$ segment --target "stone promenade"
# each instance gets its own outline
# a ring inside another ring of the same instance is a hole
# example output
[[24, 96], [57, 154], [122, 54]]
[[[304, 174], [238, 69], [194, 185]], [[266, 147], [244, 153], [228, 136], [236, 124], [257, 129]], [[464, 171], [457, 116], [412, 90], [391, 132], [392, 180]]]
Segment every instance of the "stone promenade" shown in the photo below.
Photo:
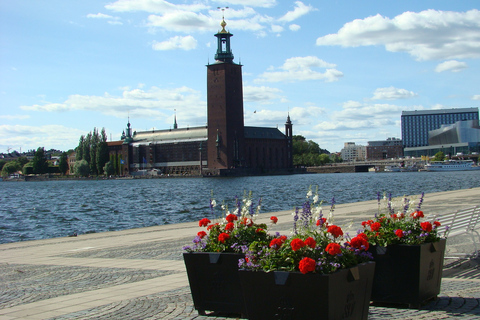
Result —
[[[5, 244], [0, 244], [0, 320], [21, 319], [27, 320], [46, 319], [220, 319], [224, 318], [199, 316], [193, 307], [182, 257], [182, 246], [190, 243], [193, 237], [200, 229], [197, 222], [186, 223], [60, 238]], [[442, 290], [437, 300], [430, 302], [420, 309], [412, 309], [370, 306], [369, 319], [480, 319], [480, 271], [478, 259], [462, 259], [454, 258], [445, 260], [444, 276], [442, 280]], [[422, 207], [425, 214], [440, 214], [480, 204], [480, 188], [428, 194]], [[335, 223], [354, 233], [360, 222], [373, 216], [377, 209], [376, 201], [337, 205], [335, 212]], [[473, 241], [464, 235], [448, 238], [446, 257], [458, 253], [474, 253]], [[288, 234], [292, 220], [291, 211], [275, 213], [280, 222], [269, 230]], [[261, 214], [257, 222], [267, 222], [271, 214]], [[353, 226], [345, 227], [352, 222]]]

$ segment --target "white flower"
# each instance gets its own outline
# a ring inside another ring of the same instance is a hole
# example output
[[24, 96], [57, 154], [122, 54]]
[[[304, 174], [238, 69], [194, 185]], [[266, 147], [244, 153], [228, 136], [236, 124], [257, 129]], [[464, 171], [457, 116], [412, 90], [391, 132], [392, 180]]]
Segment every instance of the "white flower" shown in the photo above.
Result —
[[313, 203], [317, 203], [319, 201], [319, 197], [318, 194], [314, 196], [313, 199]]
[[313, 194], [311, 190], [310, 189], [307, 193], [307, 196], [306, 197], [308, 198], [312, 196]]
[[215, 200], [213, 198], [211, 201], [211, 205], [212, 207], [216, 207], [216, 203], [217, 204]]

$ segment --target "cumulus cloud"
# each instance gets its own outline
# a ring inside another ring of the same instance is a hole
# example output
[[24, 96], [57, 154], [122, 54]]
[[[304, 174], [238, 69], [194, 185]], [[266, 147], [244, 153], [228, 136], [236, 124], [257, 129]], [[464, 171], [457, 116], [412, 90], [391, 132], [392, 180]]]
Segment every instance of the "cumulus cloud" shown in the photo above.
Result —
[[189, 35], [189, 36], [182, 37], [180, 36], [176, 36], [171, 38], [166, 41], [160, 42], [154, 41], [152, 48], [155, 50], [176, 50], [174, 49], [190, 50], [195, 49], [197, 46], [197, 40], [193, 37]]
[[[292, 82], [310, 80], [322, 80], [328, 82], [336, 81], [343, 76], [343, 73], [335, 69], [336, 65], [334, 64], [328, 63], [314, 56], [309, 56], [305, 57], [295, 57], [287, 59], [283, 65], [276, 69], [274, 68], [270, 71], [265, 72], [256, 79], [255, 82]], [[315, 70], [313, 68], [326, 69], [323, 73]]]
[[472, 98], [472, 100], [480, 100], [480, 95], [474, 95]]
[[88, 13], [87, 18], [100, 19], [104, 19], [109, 21], [106, 21], [110, 24], [115, 25], [122, 25], [123, 23], [121, 22], [119, 17], [115, 17], [101, 13], [96, 13], [98, 14], [89, 14]]
[[77, 110], [85, 110], [97, 112], [107, 115], [123, 118], [127, 112], [133, 117], [159, 120], [163, 120], [171, 111], [175, 109], [181, 113], [183, 109], [185, 113], [185, 121], [195, 125], [199, 124], [203, 125], [205, 114], [206, 102], [201, 100], [201, 93], [188, 87], [183, 87], [171, 89], [161, 89], [157, 87], [153, 87], [148, 90], [144, 90], [139, 88], [124, 91], [122, 96], [114, 96], [106, 93], [102, 96], [71, 95], [64, 103], [48, 103], [41, 105], [21, 106], [21, 109], [29, 111], [46, 112], [62, 112]]
[[285, 15], [278, 19], [280, 21], [287, 22], [291, 22], [299, 18], [304, 15], [308, 14], [310, 12], [315, 10], [315, 8], [309, 5], [306, 5], [300, 1], [296, 1], [294, 10], [290, 11], [288, 11]]
[[459, 72], [468, 67], [468, 66], [465, 62], [461, 62], [454, 60], [451, 60], [438, 64], [435, 70], [437, 72], [449, 71], [454, 72]]
[[390, 86], [392, 87], [383, 88], [379, 88], [375, 90], [374, 95], [372, 99], [375, 100], [391, 100], [404, 99], [411, 98], [417, 96], [417, 94], [411, 91], [404, 89], [394, 88], [396, 87]]
[[255, 7], [261, 7], [268, 8], [272, 7], [276, 5], [276, 0], [215, 0], [213, 1], [223, 5], [229, 4], [227, 5], [239, 5]]
[[379, 45], [384, 45], [387, 50], [393, 52], [405, 52], [419, 60], [480, 58], [480, 11], [474, 9], [466, 12], [459, 12], [428, 10], [417, 13], [413, 12], [405, 12], [392, 19], [378, 15], [352, 21], [345, 24], [337, 33], [319, 37], [316, 42], [317, 45], [340, 45], [344, 47]]
[[204, 31], [213, 29], [218, 23], [216, 23], [209, 17], [203, 14], [199, 14], [194, 12], [180, 11], [175, 11], [173, 12], [168, 12], [161, 16], [157, 15], [151, 15], [148, 17], [148, 21], [147, 25], [151, 27], [159, 27], [169, 31], [172, 31], [188, 33], [196, 31]]
[[273, 103], [271, 101], [283, 98], [280, 94], [281, 90], [277, 88], [273, 88], [264, 86], [244, 86], [243, 89], [244, 101], [247, 102]]
[[176, 11], [191, 11], [196, 12], [207, 9], [210, 7], [201, 3], [196, 3], [189, 5], [173, 4], [167, 1], [161, 0], [118, 0], [105, 6], [106, 9], [119, 12], [128, 12], [143, 11], [151, 13], [164, 13]]
[[62, 125], [25, 126], [23, 125], [0, 125], [0, 134], [2, 137], [3, 142], [11, 146], [18, 146], [24, 150], [35, 149], [40, 146], [44, 146], [48, 149], [55, 148], [62, 150], [67, 150], [74, 147], [72, 145], [72, 141], [76, 142], [81, 135], [86, 134], [86, 132], [74, 128], [66, 127]]
[[[406, 107], [402, 106], [395, 105], [389, 104], [376, 104], [364, 103], [356, 101], [348, 101], [343, 103], [342, 110], [338, 111], [334, 111], [331, 116], [334, 121], [344, 122], [345, 121], [370, 121], [379, 120], [378, 124], [379, 123], [387, 121], [394, 121], [389, 119], [394, 119], [400, 117], [402, 111], [406, 110]], [[386, 125], [384, 123], [382, 126]]]
[[299, 25], [295, 24], [291, 24], [290, 26], [289, 24], [289, 29], [292, 31], [297, 31], [301, 29], [301, 27]]

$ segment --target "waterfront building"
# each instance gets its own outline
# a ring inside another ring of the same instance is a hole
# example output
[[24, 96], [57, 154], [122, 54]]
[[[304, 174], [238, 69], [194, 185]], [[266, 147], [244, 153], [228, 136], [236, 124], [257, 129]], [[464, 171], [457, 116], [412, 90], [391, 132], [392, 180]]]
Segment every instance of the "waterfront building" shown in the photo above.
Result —
[[391, 158], [398, 158], [403, 157], [403, 147], [402, 140], [397, 138], [392, 137], [385, 140], [373, 141], [369, 141], [366, 147], [366, 156], [367, 160], [379, 160]]
[[403, 111], [401, 117], [401, 121], [402, 139], [404, 148], [410, 148], [428, 146], [429, 132], [430, 131], [438, 129], [443, 125], [448, 125], [453, 124], [458, 121], [467, 120], [479, 120], [479, 112], [478, 108], [456, 108], [454, 109], [427, 110]]
[[416, 157], [421, 156], [432, 156], [441, 151], [448, 156], [466, 156], [480, 152], [480, 131], [479, 120], [463, 120], [450, 125], [443, 125], [438, 129], [429, 131], [429, 146], [410, 148], [405, 148], [405, 154], [407, 155]]
[[284, 134], [277, 128], [253, 127], [244, 125], [242, 65], [235, 63], [230, 41], [233, 35], [225, 29], [226, 23], [224, 18], [221, 23], [222, 28], [215, 36], [217, 40], [217, 49], [214, 63], [207, 65], [207, 126], [179, 128], [175, 116], [173, 129], [133, 132], [129, 120], [120, 142], [109, 142], [110, 155], [120, 163], [121, 174], [132, 174], [145, 170], [157, 170], [162, 173], [171, 174], [235, 175], [289, 172], [293, 167], [292, 143], [293, 135], [293, 125], [288, 114]]
[[341, 158], [342, 158], [344, 162], [359, 161], [365, 161], [366, 157], [366, 147], [361, 145], [357, 145], [356, 146], [354, 142], [345, 142], [344, 144], [344, 148], [341, 149]]

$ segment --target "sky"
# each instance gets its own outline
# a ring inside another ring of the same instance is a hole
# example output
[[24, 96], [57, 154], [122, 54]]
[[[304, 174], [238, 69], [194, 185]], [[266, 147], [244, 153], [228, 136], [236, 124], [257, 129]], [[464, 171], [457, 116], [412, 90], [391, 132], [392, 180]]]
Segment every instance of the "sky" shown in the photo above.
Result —
[[244, 117], [246, 126], [278, 127], [283, 133], [288, 114], [293, 122], [293, 135], [301, 135], [331, 152], [339, 152], [347, 141], [364, 146], [370, 141], [401, 138], [401, 111], [480, 107], [480, 14], [478, 1], [416, 1], [301, 0], [199, 0], [195, 1], [133, 0], [18, 0], [12, 1], [0, 0], [0, 153], [35, 150], [39, 147], [66, 151], [77, 147], [80, 136], [104, 127], [109, 140], [118, 141], [129, 119], [133, 130], [172, 129], [175, 114], [179, 128], [202, 126], [207, 122], [206, 64], [215, 63], [216, 37], [223, 14], [227, 24], [226, 29], [233, 34], [231, 45], [235, 62], [243, 65]]

